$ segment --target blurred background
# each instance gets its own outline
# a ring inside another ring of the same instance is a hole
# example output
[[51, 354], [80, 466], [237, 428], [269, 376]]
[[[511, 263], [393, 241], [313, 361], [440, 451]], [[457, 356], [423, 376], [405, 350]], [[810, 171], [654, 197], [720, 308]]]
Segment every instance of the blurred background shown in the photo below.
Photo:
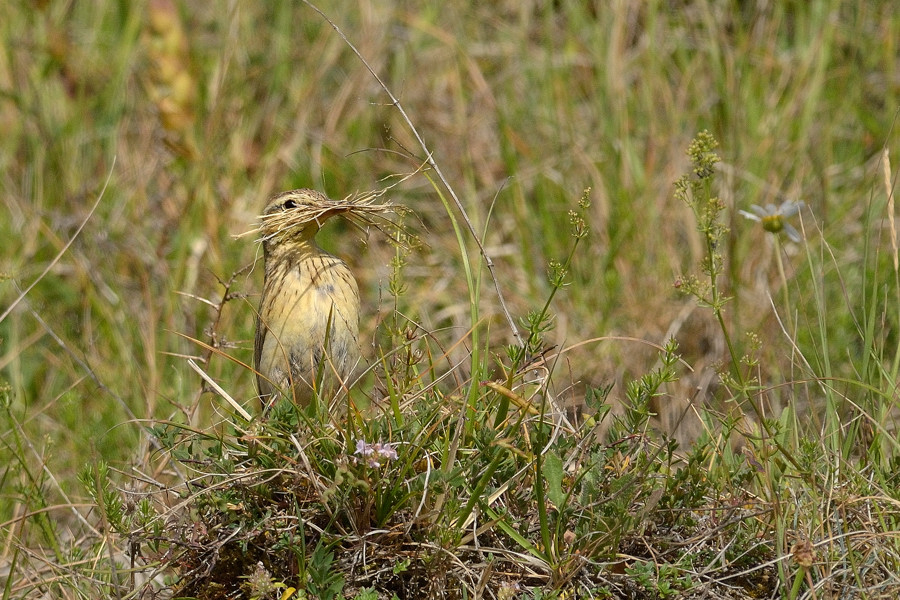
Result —
[[[578, 248], [565, 290], [554, 299], [555, 327], [546, 340], [564, 352], [554, 375], [561, 398], [576, 405], [583, 385], [609, 385], [646, 372], [656, 361], [655, 345], [674, 335], [690, 369], [659, 411], [660, 427], [673, 429], [688, 401], [718, 402], [715, 369], [726, 356], [713, 316], [672, 286], [679, 277], [698, 272], [703, 245], [690, 210], [673, 195], [673, 182], [689, 168], [685, 150], [697, 132], [707, 128], [720, 142], [716, 192], [725, 203], [728, 233], [723, 286], [734, 299], [725, 312], [742, 354], [758, 347], [760, 384], [773, 408], [798, 399], [792, 387], [802, 355], [829, 366], [832, 377], [857, 374], [872, 355], [867, 339], [897, 345], [897, 313], [880, 308], [885, 292], [873, 274], [892, 261], [885, 207], [884, 149], [899, 164], [900, 16], [893, 1], [679, 1], [321, 2], [317, 5], [359, 51], [366, 65], [325, 19], [303, 2], [34, 1], [0, 5], [0, 272], [0, 312], [38, 281], [0, 322], [0, 378], [6, 384], [0, 465], [22, 455], [48, 466], [67, 490], [85, 459], [102, 458], [121, 464], [148, 451], [138, 421], [171, 418], [203, 427], [218, 419], [185, 357], [192, 357], [237, 399], [255, 409], [251, 372], [185, 337], [196, 338], [249, 365], [262, 268], [260, 247], [247, 232], [272, 193], [311, 186], [335, 198], [394, 185], [386, 197], [416, 211], [407, 224], [425, 244], [404, 257], [404, 292], [396, 302], [387, 291], [395, 250], [383, 235], [332, 223], [319, 235], [322, 246], [350, 262], [362, 289], [364, 356], [376, 357], [384, 320], [396, 309], [464, 355], [472, 322], [460, 247], [430, 172], [417, 173], [427, 155], [368, 69], [372, 68], [396, 96], [458, 195], [490, 258], [514, 319], [540, 308], [548, 298], [547, 262], [564, 260], [572, 245], [568, 213], [590, 187], [589, 238]], [[737, 211], [800, 200], [806, 208], [790, 222], [804, 234], [800, 244], [768, 233]], [[514, 341], [486, 270], [478, 299], [498, 356]], [[468, 259], [483, 265], [469, 239]], [[72, 246], [55, 259], [84, 223]], [[15, 482], [17, 466], [2, 475]]]

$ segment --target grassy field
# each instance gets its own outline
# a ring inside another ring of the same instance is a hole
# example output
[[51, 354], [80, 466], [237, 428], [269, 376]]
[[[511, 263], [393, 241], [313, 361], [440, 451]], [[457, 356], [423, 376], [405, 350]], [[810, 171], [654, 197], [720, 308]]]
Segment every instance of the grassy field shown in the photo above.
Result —
[[[900, 159], [900, 14], [892, 1], [614, 2], [332, 2], [206, 3], [33, 0], [0, 5], [0, 506], [0, 598], [746, 598], [888, 598], [900, 594], [900, 393], [900, 273], [893, 198]], [[403, 221], [409, 245], [335, 221], [318, 235], [321, 245], [350, 262], [361, 289], [364, 374], [349, 393], [302, 410], [282, 403], [261, 419], [251, 365], [256, 305], [262, 280], [261, 249], [251, 232], [268, 197], [303, 186], [337, 197], [378, 190], [415, 213]]]

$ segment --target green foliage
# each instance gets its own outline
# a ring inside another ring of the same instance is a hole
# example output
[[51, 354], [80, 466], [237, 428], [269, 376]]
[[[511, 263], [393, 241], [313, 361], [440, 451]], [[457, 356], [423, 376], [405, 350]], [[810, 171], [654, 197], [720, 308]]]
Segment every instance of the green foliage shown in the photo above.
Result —
[[95, 465], [87, 465], [78, 478], [88, 491], [91, 497], [102, 513], [104, 519], [113, 532], [124, 533], [130, 529], [129, 524], [125, 522], [125, 506], [120, 494], [115, 488], [109, 476], [109, 468], [105, 463], [100, 462]]
[[686, 590], [691, 588], [694, 583], [691, 576], [687, 574], [688, 569], [667, 565], [656, 565], [650, 562], [639, 561], [626, 568], [626, 574], [633, 578], [636, 584], [645, 589], [647, 593], [655, 594], [662, 598], [669, 598], [678, 597]]
[[[378, 600], [379, 598], [376, 588], [364, 588], [358, 592], [356, 596], [354, 596], [354, 600]], [[392, 598], [392, 600], [397, 597], [395, 594]]]
[[333, 568], [334, 558], [333, 553], [326, 549], [323, 545], [319, 544], [308, 558], [306, 566], [307, 584], [307, 592], [311, 597], [323, 600], [331, 600], [340, 597], [345, 583], [344, 577]]

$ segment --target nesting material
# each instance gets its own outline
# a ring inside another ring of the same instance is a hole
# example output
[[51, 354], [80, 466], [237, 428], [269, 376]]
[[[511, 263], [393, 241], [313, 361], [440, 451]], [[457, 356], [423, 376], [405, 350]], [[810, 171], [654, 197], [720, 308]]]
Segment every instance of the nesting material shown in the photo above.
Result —
[[[351, 195], [341, 200], [333, 200], [320, 193], [309, 193], [309, 190], [303, 190], [296, 203], [290, 210], [276, 210], [260, 215], [257, 228], [238, 237], [252, 233], [262, 234], [260, 241], [264, 242], [276, 236], [289, 236], [314, 224], [316, 229], [320, 228], [331, 216], [340, 215], [366, 234], [371, 227], [377, 229], [396, 243], [406, 245], [406, 236], [397, 236], [402, 227], [396, 218], [405, 216], [411, 212], [408, 208], [388, 202], [379, 202], [384, 192], [372, 192]], [[270, 202], [270, 207], [277, 198], [299, 193], [298, 189], [280, 195]]]

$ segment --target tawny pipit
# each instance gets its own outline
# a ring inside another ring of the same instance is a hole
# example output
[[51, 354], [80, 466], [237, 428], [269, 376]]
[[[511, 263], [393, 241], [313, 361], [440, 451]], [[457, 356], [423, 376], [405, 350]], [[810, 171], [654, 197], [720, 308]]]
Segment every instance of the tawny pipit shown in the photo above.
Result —
[[254, 359], [259, 394], [264, 403], [271, 402], [278, 391], [291, 395], [296, 403], [307, 406], [316, 393], [325, 401], [343, 385], [347, 384], [360, 355], [358, 334], [359, 300], [358, 286], [346, 262], [320, 249], [314, 238], [327, 218], [359, 208], [350, 203], [333, 201], [317, 191], [301, 189], [279, 194], [269, 201], [261, 219], [265, 267], [265, 280], [257, 318]]

